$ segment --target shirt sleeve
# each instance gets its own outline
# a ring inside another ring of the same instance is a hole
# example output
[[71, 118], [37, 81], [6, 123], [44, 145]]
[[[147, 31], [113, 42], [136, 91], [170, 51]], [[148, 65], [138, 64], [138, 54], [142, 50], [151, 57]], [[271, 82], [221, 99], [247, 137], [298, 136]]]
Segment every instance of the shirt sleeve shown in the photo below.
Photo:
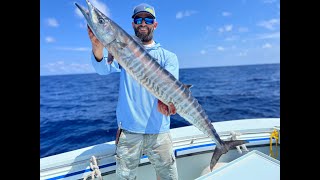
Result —
[[106, 75], [115, 72], [120, 72], [121, 70], [120, 66], [116, 60], [114, 59], [112, 63], [110, 64], [108, 64], [107, 59], [108, 58], [104, 55], [109, 53], [104, 49], [103, 55], [103, 59], [100, 62], [96, 61], [95, 57], [92, 51], [91, 54], [91, 60], [93, 67], [98, 74], [101, 75]]
[[164, 65], [164, 68], [170, 72], [176, 79], [179, 79], [179, 64], [177, 56], [174, 53], [170, 53], [170, 55], [168, 55]]

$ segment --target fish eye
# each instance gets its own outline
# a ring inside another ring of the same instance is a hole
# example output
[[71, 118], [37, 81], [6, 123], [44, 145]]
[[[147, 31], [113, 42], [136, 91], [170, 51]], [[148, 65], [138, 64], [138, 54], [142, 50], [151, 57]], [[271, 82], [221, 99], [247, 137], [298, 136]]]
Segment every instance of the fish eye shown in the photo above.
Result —
[[102, 18], [99, 18], [99, 23], [102, 24], [106, 21]]

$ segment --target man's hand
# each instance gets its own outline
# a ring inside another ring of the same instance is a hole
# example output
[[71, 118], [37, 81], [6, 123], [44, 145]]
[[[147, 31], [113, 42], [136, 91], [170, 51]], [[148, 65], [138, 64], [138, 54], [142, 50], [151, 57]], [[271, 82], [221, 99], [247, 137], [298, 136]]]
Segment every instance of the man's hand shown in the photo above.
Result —
[[168, 106], [162, 102], [163, 101], [158, 100], [158, 106], [157, 108], [159, 112], [166, 116], [172, 115], [176, 114], [176, 109], [173, 103], [169, 103], [169, 106]]
[[[104, 46], [103, 45], [96, 37], [93, 33], [89, 26], [87, 26], [89, 37], [91, 41], [92, 45], [92, 50], [96, 59], [97, 60], [101, 60], [103, 57], [103, 50]], [[114, 58], [112, 54], [108, 53], [108, 57], [107, 61], [109, 65], [110, 64], [112, 63]]]
[[93, 33], [89, 26], [87, 26], [88, 34], [92, 44], [92, 50], [97, 61], [102, 60], [103, 56], [103, 50], [104, 46], [103, 45], [96, 37]]

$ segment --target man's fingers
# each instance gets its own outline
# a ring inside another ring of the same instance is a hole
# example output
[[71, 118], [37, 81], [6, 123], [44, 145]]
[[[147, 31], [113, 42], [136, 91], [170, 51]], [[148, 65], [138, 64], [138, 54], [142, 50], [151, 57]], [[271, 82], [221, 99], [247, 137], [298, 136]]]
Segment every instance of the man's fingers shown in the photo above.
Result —
[[173, 103], [170, 102], [168, 105], [168, 106], [159, 100], [158, 101], [158, 108], [157, 106], [158, 111], [167, 116], [176, 114], [176, 109]]
[[176, 114], [176, 109], [173, 103], [169, 103], [169, 105], [168, 106], [162, 102], [160, 101], [158, 101], [158, 111], [167, 116]]
[[87, 24], [87, 28], [90, 39], [94, 41], [98, 41], [96, 43], [100, 42], [98, 40], [93, 33], [89, 26]]
[[158, 108], [157, 106], [158, 111], [164, 115], [168, 116], [169, 115], [169, 111], [167, 106], [159, 100], [158, 101]]
[[93, 34], [93, 33], [90, 28], [91, 27], [87, 26], [87, 30], [89, 34], [89, 35]]
[[161, 111], [164, 115], [168, 116], [169, 115], [169, 111], [168, 108], [165, 104], [161, 104]]
[[170, 115], [173, 114], [173, 115], [176, 114], [176, 109], [173, 103], [170, 102], [169, 104], [169, 108], [170, 112], [169, 111]]
[[90, 28], [88, 26], [88, 32], [90, 39], [93, 39], [94, 35]]

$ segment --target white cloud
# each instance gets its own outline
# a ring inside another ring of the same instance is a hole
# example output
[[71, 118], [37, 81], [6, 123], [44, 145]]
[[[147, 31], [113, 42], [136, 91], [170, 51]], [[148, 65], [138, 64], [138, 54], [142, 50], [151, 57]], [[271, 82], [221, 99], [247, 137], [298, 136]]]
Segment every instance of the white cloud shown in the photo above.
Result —
[[205, 54], [207, 53], [206, 50], [201, 50], [200, 53], [204, 55]]
[[49, 18], [45, 20], [47, 21], [46, 22], [48, 26], [53, 27], [58, 27], [59, 25], [58, 21], [54, 18]]
[[226, 38], [224, 39], [227, 41], [233, 41], [239, 39], [239, 37], [234, 35]]
[[250, 30], [246, 27], [239, 27], [238, 30], [240, 32], [248, 32]]
[[225, 27], [225, 31], [232, 31], [233, 25], [226, 25]]
[[273, 30], [277, 28], [274, 26], [280, 25], [280, 19], [272, 19], [267, 21], [262, 21], [257, 24], [259, 26], [261, 26], [270, 30]]
[[79, 27], [82, 28], [87, 28], [87, 22], [85, 20], [84, 22], [79, 24]]
[[264, 34], [259, 34], [257, 37], [257, 39], [267, 39], [280, 38], [280, 32], [276, 32], [272, 33]]
[[206, 26], [206, 31], [209, 32], [213, 31], [213, 28], [210, 26]]
[[83, 14], [81, 12], [79, 9], [79, 8], [76, 7], [75, 9], [75, 13], [78, 17], [83, 18], [84, 18]]
[[222, 27], [221, 27], [217, 30], [221, 33], [224, 32], [224, 28]]
[[110, 11], [108, 7], [105, 3], [101, 2], [99, 1], [101, 0], [93, 0], [91, 1], [93, 6], [94, 6], [107, 16], [110, 17]]
[[180, 11], [176, 13], [176, 19], [180, 19], [185, 17], [190, 16], [197, 13], [197, 11], [191, 10], [188, 10], [184, 11]]
[[271, 44], [267, 43], [263, 45], [262, 48], [271, 48], [273, 46]]
[[248, 54], [248, 50], [243, 50], [243, 51], [238, 53], [237, 56], [247, 56]]
[[227, 16], [231, 16], [232, 14], [229, 12], [222, 12], [222, 16], [227, 17]]
[[88, 73], [93, 72], [93, 70], [92, 65], [87, 64], [71, 63], [68, 64], [63, 61], [56, 61], [58, 62], [48, 63], [47, 64], [40, 66], [43, 68], [47, 71], [51, 73], [62, 74], [66, 74], [83, 73]]
[[55, 39], [52, 37], [49, 36], [45, 38], [45, 40], [47, 43], [51, 43], [55, 42]]
[[221, 46], [218, 46], [217, 49], [219, 51], [224, 51], [226, 49]]
[[91, 48], [83, 47], [73, 48], [75, 47], [59, 47], [55, 49], [61, 50], [72, 51], [91, 51]]
[[233, 25], [231, 24], [229, 25], [225, 25], [224, 27], [220, 27], [218, 30], [220, 33], [225, 32], [227, 32], [232, 31], [233, 27]]
[[[100, 11], [104, 14], [109, 17], [111, 17], [110, 11], [107, 5], [99, 0], [92, 0], [89, 2], [91, 2], [93, 6], [94, 6]], [[76, 7], [75, 10], [76, 15], [82, 18], [84, 18], [84, 17], [80, 10]], [[86, 8], [84, 9], [87, 9], [87, 6], [82, 6]]]

